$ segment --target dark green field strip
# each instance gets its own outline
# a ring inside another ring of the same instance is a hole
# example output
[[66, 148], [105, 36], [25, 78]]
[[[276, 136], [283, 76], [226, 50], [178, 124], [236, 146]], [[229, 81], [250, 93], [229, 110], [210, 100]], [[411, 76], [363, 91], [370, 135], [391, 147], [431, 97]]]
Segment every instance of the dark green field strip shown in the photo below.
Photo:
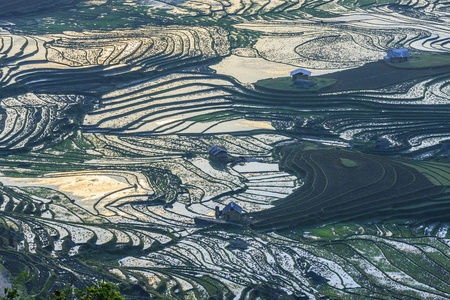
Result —
[[404, 164], [416, 169], [425, 174], [435, 179], [437, 184], [444, 185], [450, 185], [450, 166], [444, 163], [440, 164], [430, 162], [422, 161], [424, 162], [418, 161], [403, 161]]
[[[417, 247], [420, 248], [422, 252], [422, 256], [427, 257], [425, 258], [420, 258], [423, 259], [427, 259], [432, 261], [436, 264], [437, 264], [447, 272], [449, 272], [448, 266], [450, 262], [450, 259], [448, 255], [446, 255], [446, 252], [448, 252], [446, 248], [442, 249], [437, 248], [433, 245], [425, 244], [413, 244]], [[441, 280], [446, 280], [444, 281], [448, 282], [448, 277], [446, 278], [441, 278]], [[430, 246], [433, 250], [430, 251]]]
[[[304, 177], [305, 184], [293, 193], [281, 201], [277, 201], [274, 208], [252, 214], [256, 220], [253, 225], [257, 228], [268, 228], [272, 226], [292, 225], [296, 222], [306, 223], [317, 222], [321, 220], [346, 219], [356, 217], [384, 214], [426, 214], [441, 208], [442, 215], [447, 214], [448, 201], [432, 200], [443, 194], [444, 188], [433, 185], [425, 176], [415, 169], [386, 158], [368, 155], [347, 151], [329, 150], [299, 151], [294, 148], [280, 152], [283, 156], [280, 164], [287, 171]], [[344, 158], [356, 163], [357, 167], [347, 167], [340, 165], [339, 159]], [[420, 210], [415, 212], [414, 205], [426, 203]]]
[[[315, 188], [314, 184], [315, 182], [315, 169], [311, 167], [311, 165], [306, 162], [302, 159], [295, 160], [296, 155], [301, 156], [304, 154], [293, 150], [286, 157], [286, 161], [281, 160], [280, 165], [283, 166], [282, 170], [289, 172], [292, 170], [298, 177], [305, 176], [305, 181], [303, 187], [302, 185], [302, 190], [299, 195], [301, 197], [305, 197], [309, 195], [314, 192]], [[280, 203], [290, 203], [286, 198], [281, 200], [280, 199]], [[294, 163], [293, 167], [290, 164], [290, 157]], [[283, 159], [285, 156], [285, 154], [283, 154]], [[289, 165], [287, 164], [289, 161]], [[301, 162], [301, 164], [298, 163]]]
[[429, 161], [420, 161], [422, 162], [417, 162], [417, 166], [418, 165], [431, 171], [433, 171], [443, 177], [450, 178], [450, 164], [443, 162], [439, 164]]
[[[365, 208], [364, 202], [357, 205], [353, 205], [349, 202], [343, 204], [337, 209], [333, 211], [333, 215], [346, 219], [352, 218], [352, 216], [356, 218], [362, 216], [369, 216], [372, 214], [375, 216], [381, 216], [390, 212], [394, 215], [407, 217], [408, 214], [413, 215], [422, 216], [430, 212], [434, 213], [440, 210], [440, 214], [436, 214], [436, 217], [448, 215], [448, 211], [442, 209], [448, 207], [449, 203], [448, 201], [432, 201], [428, 196], [432, 197], [438, 195], [441, 189], [437, 188], [431, 188], [389, 198], [383, 198], [373, 201], [372, 206], [372, 210], [368, 211]], [[329, 207], [325, 211], [331, 210]], [[420, 211], [416, 210], [421, 207]]]
[[[308, 203], [304, 203], [302, 209], [306, 210], [312, 207], [313, 209], [318, 206], [322, 206], [321, 199], [325, 199], [330, 198], [330, 201], [341, 194], [346, 197], [355, 198], [355, 185], [358, 189], [362, 189], [363, 195], [371, 192], [366, 189], [375, 183], [377, 188], [382, 188], [383, 183], [380, 184], [380, 180], [386, 179], [385, 171], [383, 167], [377, 163], [367, 166], [372, 172], [368, 172], [362, 168], [361, 172], [355, 172], [348, 177], [349, 181], [347, 182], [352, 182], [353, 184], [346, 187], [340, 179], [344, 176], [349, 176], [348, 171], [343, 167], [341, 167], [336, 164], [336, 160], [340, 157], [345, 157], [345, 152], [337, 152], [338, 156], [324, 156], [324, 161], [320, 162], [321, 166], [331, 167], [331, 169], [321, 170], [318, 173], [325, 178], [319, 180], [323, 182], [329, 181], [328, 186], [319, 191], [321, 194], [308, 195]], [[392, 184], [392, 178], [386, 182], [388, 189]], [[314, 181], [313, 185], [317, 185], [317, 172], [314, 176]], [[333, 176], [326, 177], [327, 172], [332, 172]], [[308, 178], [305, 178], [305, 184], [308, 184]], [[284, 202], [290, 202], [290, 199], [285, 199]], [[297, 206], [297, 205], [291, 202], [291, 206]], [[301, 198], [306, 198], [304, 194]], [[311, 156], [307, 159], [311, 160]], [[361, 161], [358, 162], [362, 165]], [[340, 190], [339, 194], [336, 193]], [[312, 156], [315, 153], [311, 153]], [[351, 157], [348, 154], [347, 157]], [[352, 159], [356, 159], [353, 156]], [[327, 190], [325, 195], [325, 189]]]
[[396, 164], [395, 173], [396, 171], [396, 183], [393, 189], [402, 189], [410, 187], [416, 182], [416, 173], [412, 170], [409, 168], [405, 168], [400, 165], [401, 164]]
[[[378, 249], [383, 252], [384, 256], [390, 264], [393, 267], [404, 272], [419, 282], [425, 284], [426, 286], [416, 286], [402, 280], [393, 280], [400, 284], [422, 291], [445, 297], [447, 292], [445, 289], [441, 289], [442, 286], [447, 286], [447, 284], [437, 277], [423, 269], [408, 258], [404, 256], [404, 252], [400, 252], [393, 247], [385, 243], [366, 240], [360, 240], [363, 246], [369, 247], [373, 250]], [[443, 294], [436, 293], [432, 288], [428, 289], [425, 287], [427, 286], [434, 287]], [[391, 278], [384, 269], [379, 268], [387, 277]], [[363, 256], [368, 260], [370, 256], [368, 254]], [[355, 249], [359, 246], [352, 245]], [[353, 245], [355, 243], [349, 242]], [[354, 241], [358, 243], [358, 240]]]
[[[320, 196], [323, 198], [333, 198], [342, 194], [343, 197], [353, 198], [360, 197], [353, 187], [363, 187], [365, 191], [361, 191], [364, 197], [366, 193], [373, 193], [370, 187], [374, 187], [377, 191], [381, 191], [392, 188], [395, 183], [395, 169], [389, 165], [381, 163], [375, 160], [364, 159], [360, 159], [356, 156], [348, 155], [343, 151], [334, 153], [324, 155], [320, 153], [312, 153], [310, 159], [316, 161], [317, 166], [321, 168], [323, 172], [328, 179], [329, 183], [327, 187], [327, 192]], [[355, 169], [342, 166], [337, 163], [340, 158], [346, 158], [356, 162], [358, 165]], [[341, 179], [345, 177], [345, 182], [352, 183], [348, 187]], [[338, 195], [335, 194], [339, 191]], [[326, 174], [332, 174], [331, 176]]]
[[359, 265], [356, 259], [365, 261], [370, 264], [371, 264], [369, 260], [363, 256], [358, 252], [345, 242], [337, 242], [339, 243], [326, 244], [322, 246], [329, 250], [343, 259], [351, 266], [357, 269], [358, 273], [353, 276], [361, 286], [368, 290], [368, 294], [370, 298], [381, 299], [392, 299], [392, 295], [395, 295], [400, 298], [407, 299], [419, 299], [405, 293], [385, 286], [382, 286], [377, 282], [374, 281], [373, 277], [367, 269]]
[[393, 298], [389, 295], [384, 295], [371, 291], [366, 288], [358, 288], [348, 289], [344, 291], [329, 285], [324, 285], [326, 286], [321, 287], [320, 291], [324, 294], [328, 295], [333, 299], [338, 299], [355, 300], [366, 299], [389, 300]]
[[402, 251], [402, 255], [430, 274], [434, 275], [435, 280], [437, 279], [439, 283], [432, 286], [442, 287], [446, 293], [450, 293], [450, 272], [448, 268], [449, 260], [442, 265], [438, 260], [437, 262], [432, 259], [422, 250], [419, 252]]
[[419, 170], [428, 178], [429, 178], [431, 182], [437, 185], [448, 185], [450, 182], [446, 179], [448, 178], [443, 178], [439, 176], [435, 172], [427, 170], [428, 169], [422, 168], [416, 168]]
[[[403, 206], [407, 207], [410, 205], [424, 201], [429, 201], [432, 196], [438, 195], [443, 189], [436, 187], [426, 189], [418, 190], [408, 193], [397, 195], [388, 191], [377, 194], [370, 198], [366, 197], [358, 199], [354, 199], [353, 201], [342, 201], [341, 203], [328, 206], [323, 209], [324, 219], [328, 219], [330, 215], [342, 218], [351, 218], [352, 215], [374, 214], [376, 215], [377, 210], [387, 210], [386, 207], [390, 208], [394, 214], [396, 210], [401, 210]], [[368, 211], [366, 203], [370, 203], [371, 211]], [[417, 212], [417, 214], [424, 213], [422, 212]], [[444, 205], [448, 205], [448, 203], [444, 203]]]
[[[400, 252], [400, 251], [389, 245], [384, 243], [377, 243], [377, 247], [381, 249], [385, 254], [386, 259], [392, 264], [396, 266], [413, 278], [426, 285], [434, 288], [442, 292], [441, 296], [446, 297], [450, 291], [450, 285], [444, 281], [446, 276], [448, 278], [448, 273], [445, 269], [438, 265], [432, 264], [425, 268], [421, 265], [417, 265], [417, 260], [412, 260], [412, 255], [405, 251]], [[434, 267], [437, 268], [433, 270], [429, 267]], [[418, 256], [423, 257], [423, 254]], [[417, 256], [413, 257], [417, 259]], [[439, 277], [443, 275], [445, 277]]]
[[[387, 161], [384, 167], [391, 167], [391, 173], [390, 171], [391, 176], [395, 176], [392, 180], [392, 185], [389, 186], [389, 191], [391, 196], [400, 195], [403, 193], [408, 193], [415, 190], [419, 191], [423, 189], [433, 188], [433, 186], [427, 179], [414, 169], [410, 169], [408, 170], [413, 176], [410, 177], [411, 180], [409, 184], [407, 182], [406, 185], [407, 186], [411, 184], [415, 184], [411, 190], [410, 188], [404, 189], [401, 187], [405, 185], [404, 179], [407, 179], [404, 177], [402, 178], [402, 182], [399, 186], [397, 170], [400, 166], [400, 172], [406, 169], [401, 166], [397, 162]], [[383, 189], [376, 188], [377, 192], [380, 191], [382, 193], [384, 193]], [[372, 191], [371, 194], [375, 194], [375, 191]], [[379, 195], [375, 195], [375, 198], [379, 197]], [[395, 192], [398, 191], [398, 193]]]

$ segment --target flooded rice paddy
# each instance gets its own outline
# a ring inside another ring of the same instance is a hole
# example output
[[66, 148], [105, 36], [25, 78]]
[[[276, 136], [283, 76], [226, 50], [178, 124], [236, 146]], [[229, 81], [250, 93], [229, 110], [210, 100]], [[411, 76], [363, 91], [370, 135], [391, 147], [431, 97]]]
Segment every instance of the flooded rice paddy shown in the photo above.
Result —
[[[414, 55], [440, 54], [443, 62], [450, 49], [449, 13], [445, 3], [426, 1], [363, 5], [352, 1], [186, 1], [116, 0], [112, 1], [81, 1], [76, 5], [43, 12], [32, 6], [33, 15], [5, 15], [5, 21], [0, 21], [0, 210], [2, 263], [8, 276], [0, 275], [0, 279], [18, 276], [21, 270], [28, 270], [26, 292], [32, 297], [43, 296], [43, 288], [58, 289], [68, 282], [78, 288], [104, 280], [125, 284], [138, 298], [209, 299], [316, 299], [322, 297], [350, 299], [448, 299], [450, 294], [449, 252], [450, 242], [449, 223], [425, 213], [439, 200], [445, 212], [450, 182], [448, 170], [450, 77], [448, 66], [402, 69], [381, 61], [388, 49], [406, 47]], [[281, 164], [280, 150], [293, 146], [300, 151], [329, 148], [400, 159], [422, 173], [433, 187], [443, 189], [440, 199], [416, 204], [425, 214], [410, 216], [394, 205], [389, 210], [400, 211], [392, 221], [378, 218], [323, 221], [318, 214], [317, 222], [302, 226], [292, 223], [257, 231], [251, 226], [259, 212], [271, 211], [299, 190], [315, 191], [322, 182], [309, 186], [308, 176], [320, 177], [318, 163], [310, 162], [316, 173], [293, 173], [289, 166]], [[254, 85], [258, 80], [289, 76], [298, 67], [312, 71], [312, 76], [337, 79], [335, 85], [320, 91], [265, 89]], [[233, 201], [245, 213], [241, 224], [215, 224], [215, 208], [222, 210]], [[228, 161], [220, 163], [207, 153], [211, 145], [227, 148]], [[209, 219], [210, 223], [198, 223], [199, 219]]]

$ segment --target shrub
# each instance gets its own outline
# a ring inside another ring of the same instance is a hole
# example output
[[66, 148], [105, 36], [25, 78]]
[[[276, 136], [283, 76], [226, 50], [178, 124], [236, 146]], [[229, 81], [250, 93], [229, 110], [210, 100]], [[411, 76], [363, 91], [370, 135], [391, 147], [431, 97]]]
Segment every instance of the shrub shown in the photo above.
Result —
[[117, 287], [111, 282], [102, 282], [100, 281], [98, 286], [87, 287], [84, 291], [78, 290], [76, 293], [80, 296], [79, 300], [123, 300], [124, 298], [120, 296], [120, 292], [119, 292]]
[[15, 289], [11, 289], [5, 288], [4, 292], [5, 294], [5, 296], [0, 298], [2, 300], [8, 300], [17, 299], [19, 296], [19, 294], [17, 290]]
[[[99, 282], [99, 286], [86, 287], [84, 290], [77, 290], [76, 293], [79, 297], [75, 297], [75, 299], [84, 300], [122, 300], [124, 299], [120, 294], [117, 287], [111, 282]], [[65, 300], [74, 299], [72, 296], [72, 290], [73, 289], [69, 288], [63, 291], [57, 290], [47, 299], [58, 300]], [[23, 298], [16, 289], [11, 289], [5, 288], [5, 296], [0, 298], [0, 300], [8, 300], [21, 299]]]

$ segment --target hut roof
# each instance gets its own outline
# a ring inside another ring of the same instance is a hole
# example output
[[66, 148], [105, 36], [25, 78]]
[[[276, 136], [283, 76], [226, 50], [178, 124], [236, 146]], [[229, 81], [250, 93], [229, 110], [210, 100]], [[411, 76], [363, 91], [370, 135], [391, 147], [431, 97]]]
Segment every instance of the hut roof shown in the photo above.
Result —
[[233, 202], [232, 202], [228, 204], [227, 204], [222, 211], [222, 215], [230, 211], [230, 210], [234, 210], [241, 214], [242, 212], [242, 208], [240, 206]]
[[392, 49], [388, 50], [388, 57], [395, 58], [399, 58], [410, 57], [410, 53], [408, 52], [407, 48], [402, 48], [398, 49]]
[[221, 146], [220, 146], [215, 145], [210, 147], [209, 146], [208, 151], [210, 154], [215, 156], [222, 152], [228, 153], [227, 149], [225, 147]]
[[290, 72], [290, 76], [293, 76], [299, 74], [303, 74], [309, 76], [311, 76], [311, 72], [303, 69], [298, 69]]

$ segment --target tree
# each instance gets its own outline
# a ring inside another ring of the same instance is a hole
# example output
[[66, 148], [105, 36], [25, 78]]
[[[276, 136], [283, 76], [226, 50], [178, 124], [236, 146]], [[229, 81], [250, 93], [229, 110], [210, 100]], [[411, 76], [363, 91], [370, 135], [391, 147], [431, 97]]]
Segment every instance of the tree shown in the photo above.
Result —
[[[76, 293], [78, 297], [73, 298], [73, 290], [71, 286], [67, 288], [63, 291], [59, 290], [54, 291], [52, 295], [47, 298], [49, 300], [68, 300], [72, 299], [83, 300], [124, 300], [117, 288], [112, 282], [99, 282], [99, 286], [86, 287], [84, 290], [77, 290]], [[18, 289], [11, 289], [5, 288], [5, 296], [0, 296], [0, 300], [16, 300], [23, 299], [23, 294], [21, 297], [17, 290]]]
[[100, 281], [98, 286], [88, 287], [82, 291], [77, 289], [77, 293], [80, 297], [79, 300], [123, 300], [124, 298], [120, 296], [118, 289], [112, 282], [104, 282]]
[[52, 296], [47, 299], [49, 300], [71, 300], [75, 299], [74, 294], [74, 290], [72, 286], [68, 284], [64, 290], [55, 290], [52, 295]]
[[0, 298], [0, 300], [10, 300], [17, 299], [19, 296], [19, 294], [17, 290], [15, 289], [11, 289], [5, 288], [4, 292], [5, 294], [5, 296]]

